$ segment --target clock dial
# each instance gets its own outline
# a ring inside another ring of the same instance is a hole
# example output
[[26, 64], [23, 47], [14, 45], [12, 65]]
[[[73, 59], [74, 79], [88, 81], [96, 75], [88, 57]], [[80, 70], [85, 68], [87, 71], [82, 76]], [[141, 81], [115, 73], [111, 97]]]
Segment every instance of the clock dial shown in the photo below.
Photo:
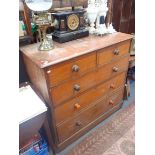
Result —
[[75, 14], [73, 14], [69, 16], [67, 20], [67, 24], [69, 28], [69, 29], [74, 30], [76, 30], [78, 28], [79, 24], [79, 17]]

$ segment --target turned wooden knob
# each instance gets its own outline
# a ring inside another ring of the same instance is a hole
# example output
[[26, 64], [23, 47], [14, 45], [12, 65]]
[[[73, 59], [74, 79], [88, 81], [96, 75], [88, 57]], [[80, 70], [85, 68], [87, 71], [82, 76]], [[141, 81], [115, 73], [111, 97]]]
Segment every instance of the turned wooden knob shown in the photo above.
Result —
[[112, 85], [111, 83], [110, 88], [115, 89], [115, 85], [113, 83]]
[[83, 124], [80, 122], [76, 122], [76, 126], [81, 126]]
[[80, 69], [78, 65], [73, 65], [72, 70], [74, 72], [78, 72]]
[[80, 109], [81, 105], [77, 103], [73, 106], [77, 109]]
[[114, 105], [114, 101], [112, 99], [111, 101], [110, 99], [109, 104], [113, 106]]
[[116, 49], [113, 51], [114, 55], [119, 55], [120, 52], [119, 49]]
[[80, 91], [80, 86], [77, 84], [74, 85], [74, 90], [76, 91]]
[[116, 72], [118, 72], [118, 68], [117, 67], [113, 67], [113, 71]]

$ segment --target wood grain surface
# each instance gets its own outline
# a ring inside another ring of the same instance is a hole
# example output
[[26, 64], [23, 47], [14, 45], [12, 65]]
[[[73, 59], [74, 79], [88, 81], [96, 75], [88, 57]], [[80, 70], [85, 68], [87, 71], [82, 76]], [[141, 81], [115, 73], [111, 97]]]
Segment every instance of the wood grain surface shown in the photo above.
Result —
[[98, 51], [97, 60], [97, 64], [100, 65], [104, 65], [115, 59], [115, 60], [128, 53], [129, 52], [130, 44], [131, 41], [129, 40], [122, 42], [106, 48], [99, 50]]
[[43, 51], [39, 51], [38, 48], [40, 44], [41, 43], [38, 43], [22, 47], [20, 49], [24, 54], [31, 58], [31, 59], [38, 67], [43, 68], [71, 59], [88, 53], [93, 52], [100, 49], [113, 45], [126, 40], [130, 40], [132, 37], [132, 35], [131, 35], [118, 32], [117, 33], [111, 34], [103, 37], [95, 36], [91, 36], [79, 39], [69, 42], [61, 44], [59, 43], [54, 42], [55, 49], [54, 47], [54, 49], [47, 52]]
[[[73, 134], [85, 126], [98, 117], [109, 110], [110, 109], [115, 106], [121, 101], [123, 96], [123, 92], [122, 89], [115, 94], [111, 96], [110, 97], [107, 101], [106, 96], [100, 101], [95, 104], [91, 107], [82, 112], [76, 117], [71, 117], [73, 118], [65, 122], [59, 126], [58, 127], [58, 134], [61, 142], [65, 139], [70, 137]], [[113, 105], [110, 104], [110, 100], [114, 101], [113, 102]]]
[[[119, 75], [106, 82], [103, 83], [97, 86], [92, 88], [92, 89], [81, 95], [74, 98], [55, 108], [55, 114], [56, 124], [58, 124], [76, 115], [87, 107], [91, 105], [94, 102], [98, 100], [104, 96], [105, 94], [110, 93], [110, 94], [112, 93], [120, 87], [123, 87], [125, 81], [126, 73], [124, 72]], [[78, 104], [79, 106], [79, 108], [76, 107], [78, 106], [74, 106]], [[112, 86], [114, 87], [111, 87]]]
[[[62, 84], [57, 86], [50, 89], [51, 97], [52, 95], [53, 105], [56, 106], [65, 101], [72, 98], [81, 93], [89, 89], [102, 82], [103, 82], [111, 77], [112, 77], [119, 74], [120, 73], [127, 70], [128, 66], [128, 61], [129, 57], [128, 56], [124, 58], [115, 62], [109, 64], [103, 67], [102, 67], [95, 71], [93, 71], [85, 75], [80, 78], [76, 79], [72, 79]], [[78, 91], [74, 90], [74, 86], [76, 85], [80, 86], [80, 90]], [[118, 68], [118, 70], [119, 71], [115, 72], [113, 70], [114, 67]]]

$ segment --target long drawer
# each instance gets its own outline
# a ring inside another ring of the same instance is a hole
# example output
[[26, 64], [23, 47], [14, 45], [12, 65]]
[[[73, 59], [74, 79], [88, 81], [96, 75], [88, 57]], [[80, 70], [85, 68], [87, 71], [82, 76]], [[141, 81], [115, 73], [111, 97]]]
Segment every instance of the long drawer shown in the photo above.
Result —
[[117, 93], [111, 96], [107, 99], [106, 97], [101, 101], [97, 103], [91, 107], [82, 112], [77, 116], [63, 123], [59, 126], [57, 128], [58, 135], [59, 137], [59, 141], [62, 142], [66, 139], [68, 138], [91, 122], [96, 119], [101, 115], [109, 110], [114, 106], [121, 102], [122, 100], [123, 95], [123, 91], [121, 88]]
[[85, 93], [82, 94], [59, 106], [55, 108], [55, 116], [56, 124], [58, 124], [76, 115], [81, 111], [92, 104], [94, 102], [101, 98], [107, 93], [111, 93], [118, 89], [119, 87], [123, 87], [125, 80], [126, 72], [124, 72], [109, 80], [107, 82], [103, 83], [98, 86], [94, 87]]
[[46, 71], [48, 79], [49, 84], [51, 87], [63, 82], [68, 79], [73, 78], [77, 78], [81, 75], [91, 70], [95, 69], [96, 65], [96, 52], [95, 52], [73, 59], [72, 60], [61, 63], [47, 68]]
[[125, 41], [114, 45], [100, 50], [97, 53], [97, 62], [99, 66], [104, 65], [115, 59], [119, 58], [128, 53], [129, 53], [130, 44], [130, 40], [126, 41]]
[[119, 60], [115, 62], [109, 64], [103, 67], [102, 67], [95, 71], [93, 71], [85, 75], [78, 79], [74, 80], [73, 79], [66, 82], [56, 87], [51, 88], [50, 90], [54, 107], [55, 107], [61, 103], [78, 95], [88, 89], [104, 81], [109, 79], [109, 78], [119, 74], [120, 73], [127, 70], [128, 66], [128, 57], [126, 57], [124, 58]]

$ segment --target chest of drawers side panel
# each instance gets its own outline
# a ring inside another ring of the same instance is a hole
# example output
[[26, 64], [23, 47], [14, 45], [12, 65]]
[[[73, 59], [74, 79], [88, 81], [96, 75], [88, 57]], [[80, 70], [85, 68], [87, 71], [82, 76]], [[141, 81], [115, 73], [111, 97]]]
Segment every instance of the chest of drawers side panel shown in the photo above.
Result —
[[31, 82], [37, 90], [43, 97], [46, 102], [49, 102], [50, 101], [48, 93], [48, 88], [46, 83], [46, 79], [44, 74], [44, 70], [39, 68], [39, 67], [32, 62], [27, 56], [23, 55], [23, 57], [26, 68], [29, 78]]
[[44, 102], [46, 102], [46, 104], [48, 107], [48, 112], [47, 116], [49, 116], [48, 119], [49, 122], [53, 122], [51, 123], [49, 123], [50, 128], [52, 132], [51, 133], [53, 138], [52, 140], [54, 141], [53, 144], [56, 144], [58, 140], [57, 139], [57, 134], [55, 124], [55, 119], [53, 113], [53, 109], [54, 111], [52, 104], [51, 97], [49, 96], [48, 85], [46, 81], [46, 78], [44, 69], [39, 68], [36, 64], [35, 64], [28, 58], [26, 57], [28, 56], [23, 55], [23, 57], [27, 72], [30, 80], [34, 87], [37, 92], [38, 93], [44, 98]]

